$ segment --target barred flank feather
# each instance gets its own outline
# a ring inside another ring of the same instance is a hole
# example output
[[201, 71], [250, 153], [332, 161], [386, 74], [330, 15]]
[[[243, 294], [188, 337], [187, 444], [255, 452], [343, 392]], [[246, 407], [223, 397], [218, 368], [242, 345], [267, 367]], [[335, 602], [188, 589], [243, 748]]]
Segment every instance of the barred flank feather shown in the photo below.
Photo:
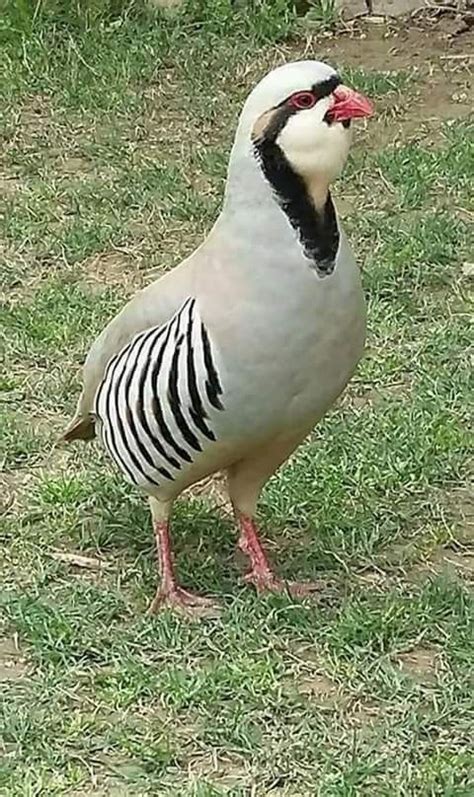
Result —
[[110, 360], [95, 398], [95, 413], [100, 422], [103, 442], [111, 456], [131, 482], [143, 487], [158, 486], [166, 480], [172, 480], [185, 463], [193, 462], [195, 455], [217, 438], [211, 424], [211, 417], [224, 408], [221, 401], [222, 389], [208, 333], [197, 313], [195, 300], [190, 297], [167, 324], [145, 330], [134, 337], [132, 341]]

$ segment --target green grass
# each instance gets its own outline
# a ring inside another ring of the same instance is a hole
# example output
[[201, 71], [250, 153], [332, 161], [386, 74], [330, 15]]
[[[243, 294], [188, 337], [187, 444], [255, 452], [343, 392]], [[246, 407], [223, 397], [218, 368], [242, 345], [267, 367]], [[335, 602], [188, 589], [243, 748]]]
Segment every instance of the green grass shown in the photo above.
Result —
[[[143, 613], [157, 582], [147, 505], [111, 467], [98, 445], [63, 448], [55, 444], [75, 406], [81, 363], [95, 335], [132, 292], [191, 252], [214, 221], [222, 193], [228, 153], [240, 104], [257, 77], [284, 59], [301, 57], [306, 45], [285, 3], [269, 12], [256, 3], [254, 14], [232, 13], [223, 1], [211, 16], [208, 4], [194, 4], [184, 17], [155, 23], [131, 20], [81, 33], [36, 21], [28, 36], [3, 20], [4, 55], [0, 64], [2, 134], [0, 248], [2, 352], [6, 365], [1, 380], [2, 581], [0, 793], [14, 797], [44, 795], [158, 795], [162, 797], [356, 797], [466, 796], [472, 793], [472, 636], [472, 499], [468, 497], [469, 287], [464, 264], [471, 258], [469, 188], [473, 168], [469, 122], [446, 114], [413, 133], [410, 98], [429, 93], [434, 82], [454, 80], [433, 54], [420, 70], [385, 71], [384, 38], [379, 63], [369, 70], [345, 63], [340, 44], [334, 52], [347, 80], [375, 98], [378, 116], [357, 133], [352, 161], [334, 193], [350, 203], [343, 220], [363, 269], [369, 311], [368, 352], [344, 399], [267, 487], [260, 510], [270, 552], [283, 575], [321, 580], [320, 599], [312, 605], [277, 597], [259, 600], [241, 583], [232, 522], [206, 494], [181, 500], [174, 526], [180, 573], [186, 585], [223, 598], [223, 617], [194, 626], [168, 614], [149, 619]], [[57, 552], [74, 552], [104, 562], [101, 568], [82, 569], [61, 560]]]
[[304, 23], [307, 28], [315, 28], [319, 31], [328, 31], [336, 28], [339, 15], [335, 0], [313, 0], [308, 3], [308, 9], [304, 19]]

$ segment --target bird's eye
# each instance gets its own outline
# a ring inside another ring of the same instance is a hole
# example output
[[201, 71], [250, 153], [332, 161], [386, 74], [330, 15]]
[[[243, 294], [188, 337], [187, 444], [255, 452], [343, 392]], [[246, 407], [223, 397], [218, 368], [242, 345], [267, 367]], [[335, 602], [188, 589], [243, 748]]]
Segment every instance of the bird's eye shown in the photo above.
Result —
[[292, 107], [298, 110], [303, 110], [312, 108], [316, 102], [316, 98], [314, 94], [310, 91], [302, 91], [294, 94], [290, 97], [289, 102]]

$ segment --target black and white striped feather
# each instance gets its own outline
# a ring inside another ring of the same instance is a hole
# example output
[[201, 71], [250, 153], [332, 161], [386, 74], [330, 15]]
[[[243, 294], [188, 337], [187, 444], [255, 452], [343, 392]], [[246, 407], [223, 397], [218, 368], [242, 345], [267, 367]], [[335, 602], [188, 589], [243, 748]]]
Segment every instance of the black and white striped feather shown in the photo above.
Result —
[[167, 324], [150, 328], [138, 334], [110, 360], [96, 395], [94, 411], [100, 422], [102, 439], [106, 448], [129, 481], [146, 489], [152, 489], [175, 479], [183, 467], [194, 462], [196, 456], [216, 440], [213, 420], [218, 412], [224, 409], [222, 401], [223, 389], [208, 331], [199, 316], [195, 299], [189, 298]]

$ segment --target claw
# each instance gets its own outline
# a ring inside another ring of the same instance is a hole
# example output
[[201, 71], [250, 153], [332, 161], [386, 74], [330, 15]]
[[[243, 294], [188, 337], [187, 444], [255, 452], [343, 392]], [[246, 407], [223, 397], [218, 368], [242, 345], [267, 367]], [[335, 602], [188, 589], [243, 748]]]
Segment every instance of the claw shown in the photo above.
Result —
[[271, 571], [262, 572], [256, 570], [252, 570], [243, 578], [246, 582], [254, 585], [258, 594], [270, 593], [291, 595], [291, 597], [300, 599], [310, 597], [315, 593], [320, 591], [321, 585], [316, 582], [298, 582], [288, 581], [279, 578]]
[[174, 610], [183, 615], [191, 619], [200, 619], [206, 617], [216, 617], [220, 615], [221, 611], [220, 604], [211, 598], [197, 595], [178, 586], [173, 585], [167, 589], [159, 588], [147, 612], [149, 615], [153, 615], [167, 608]]

